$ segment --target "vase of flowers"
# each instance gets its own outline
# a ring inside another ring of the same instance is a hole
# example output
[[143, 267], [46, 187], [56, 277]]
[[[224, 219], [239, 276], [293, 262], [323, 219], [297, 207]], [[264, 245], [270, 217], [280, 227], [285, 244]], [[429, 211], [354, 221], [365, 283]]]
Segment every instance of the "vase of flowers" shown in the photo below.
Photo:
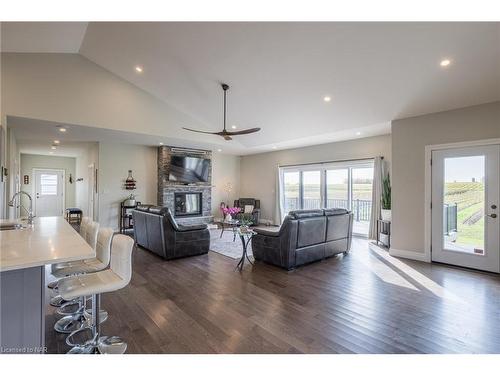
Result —
[[238, 207], [225, 207], [221, 209], [224, 215], [224, 221], [228, 222], [232, 220], [233, 216], [236, 215], [241, 212], [241, 209]]

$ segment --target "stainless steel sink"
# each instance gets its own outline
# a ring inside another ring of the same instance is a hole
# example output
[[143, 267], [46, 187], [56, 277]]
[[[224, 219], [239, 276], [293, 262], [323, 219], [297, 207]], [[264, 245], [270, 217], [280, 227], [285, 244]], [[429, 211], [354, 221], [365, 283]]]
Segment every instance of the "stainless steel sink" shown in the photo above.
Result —
[[0, 224], [0, 231], [9, 230], [19, 230], [27, 228], [25, 227], [27, 226], [20, 224], [14, 223], [12, 224]]

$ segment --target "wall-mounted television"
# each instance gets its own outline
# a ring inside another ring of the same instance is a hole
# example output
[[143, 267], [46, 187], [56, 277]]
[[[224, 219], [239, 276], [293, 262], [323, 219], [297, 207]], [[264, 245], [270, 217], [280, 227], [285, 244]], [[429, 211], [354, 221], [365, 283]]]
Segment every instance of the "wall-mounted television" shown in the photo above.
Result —
[[175, 181], [185, 183], [208, 182], [210, 162], [210, 160], [202, 158], [184, 156], [172, 155], [171, 159], [169, 175], [169, 181]]

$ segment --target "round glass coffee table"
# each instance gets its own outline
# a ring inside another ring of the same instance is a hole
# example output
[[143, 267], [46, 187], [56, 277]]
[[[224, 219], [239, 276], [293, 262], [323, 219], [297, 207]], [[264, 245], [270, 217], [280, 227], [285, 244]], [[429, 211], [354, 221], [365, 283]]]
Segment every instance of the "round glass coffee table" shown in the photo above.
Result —
[[220, 224], [222, 224], [222, 228], [220, 236], [220, 238], [222, 238], [224, 231], [228, 229], [232, 229], [233, 233], [233, 242], [235, 241], [237, 233], [237, 230], [240, 224], [240, 221], [235, 219], [231, 219], [233, 220], [224, 221]]
[[242, 243], [243, 249], [242, 257], [241, 258], [236, 267], [236, 269], [237, 269], [241, 272], [243, 268], [245, 260], [245, 258], [247, 259], [249, 263], [253, 265], [253, 263], [250, 259], [247, 253], [247, 249], [250, 242], [254, 235], [258, 234], [252, 230], [247, 228], [237, 227], [236, 228], [234, 233], [238, 235], [240, 238]]

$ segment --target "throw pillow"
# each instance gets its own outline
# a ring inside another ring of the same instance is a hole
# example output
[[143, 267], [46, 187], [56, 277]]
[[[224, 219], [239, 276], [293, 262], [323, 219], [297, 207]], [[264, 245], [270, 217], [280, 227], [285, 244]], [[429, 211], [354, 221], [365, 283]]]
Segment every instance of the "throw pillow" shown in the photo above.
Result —
[[252, 205], [245, 205], [244, 208], [244, 213], [247, 214], [252, 213], [254, 209], [254, 206]]

